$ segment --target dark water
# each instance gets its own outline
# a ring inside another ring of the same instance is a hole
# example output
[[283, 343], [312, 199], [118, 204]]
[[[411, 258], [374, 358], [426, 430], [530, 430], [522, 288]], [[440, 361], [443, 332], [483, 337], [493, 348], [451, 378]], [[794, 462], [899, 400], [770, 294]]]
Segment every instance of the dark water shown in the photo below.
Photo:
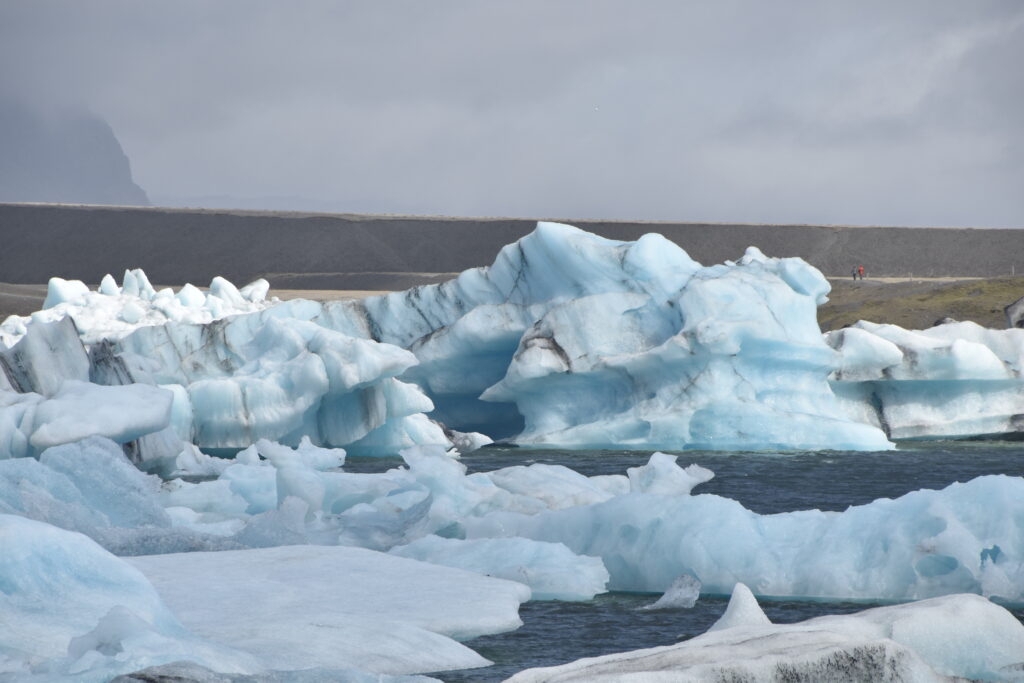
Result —
[[[690, 451], [679, 453], [679, 465], [696, 463], [715, 472], [715, 479], [696, 488], [694, 493], [711, 493], [735, 499], [750, 509], [765, 514], [813, 508], [836, 511], [884, 497], [893, 498], [921, 488], [940, 488], [987, 474], [1024, 475], [1024, 443], [985, 441], [927, 441], [902, 443], [896, 451], [874, 453], [844, 452], [796, 453], [726, 453]], [[675, 643], [702, 633], [723, 613], [728, 597], [703, 596], [691, 610], [642, 611], [637, 608], [654, 602], [656, 595], [610, 593], [583, 603], [529, 602], [519, 609], [525, 625], [513, 632], [474, 639], [466, 644], [496, 663], [488, 668], [433, 674], [446, 682], [499, 681], [525, 668], [556, 665], [580, 658]], [[532, 450], [492, 446], [462, 457], [470, 471], [488, 471], [514, 465], [539, 463], [564, 465], [587, 475], [624, 474], [627, 468], [646, 464], [649, 452]], [[788, 623], [823, 615], [855, 612], [874, 605], [859, 603], [777, 601], [761, 603], [772, 622]], [[379, 471], [401, 464], [401, 460], [348, 460], [346, 471]], [[1014, 614], [1024, 622], [1024, 609], [1014, 609]]]

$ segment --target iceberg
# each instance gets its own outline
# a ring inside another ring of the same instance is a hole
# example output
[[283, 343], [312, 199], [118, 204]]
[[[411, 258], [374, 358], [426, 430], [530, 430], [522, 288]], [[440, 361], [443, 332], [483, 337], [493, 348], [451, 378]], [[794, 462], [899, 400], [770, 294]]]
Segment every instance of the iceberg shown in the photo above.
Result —
[[422, 415], [433, 407], [431, 402], [416, 386], [396, 378], [417, 362], [414, 355], [398, 347], [340, 333], [288, 316], [291, 307], [283, 306], [252, 315], [237, 316], [206, 325], [175, 323], [140, 328], [117, 342], [104, 341], [92, 348], [93, 377], [102, 384], [146, 383], [170, 390], [174, 397], [172, 424], [178, 437], [202, 448], [241, 449], [263, 438], [295, 445], [307, 436], [316, 445], [344, 447], [350, 455], [390, 455], [407, 446], [430, 444], [449, 448], [453, 445], [442, 427]]
[[1022, 430], [1024, 330], [987, 330], [971, 323], [952, 323], [919, 332], [865, 322], [821, 336], [815, 308], [826, 300], [830, 287], [821, 273], [798, 258], [770, 258], [751, 246], [739, 260], [705, 268], [660, 235], [648, 234], [633, 242], [608, 240], [565, 225], [541, 222], [534, 232], [503, 249], [492, 265], [467, 270], [451, 281], [356, 301], [267, 301], [265, 281], [240, 289], [217, 277], [205, 293], [188, 284], [177, 293], [154, 289], [140, 270], [127, 272], [122, 288], [106, 277], [98, 291], [54, 278], [44, 312], [4, 322], [0, 386], [7, 415], [0, 419], [0, 441], [9, 455], [37, 455], [39, 447], [28, 444], [39, 425], [26, 425], [36, 395], [51, 398], [68, 379], [113, 387], [145, 383], [173, 394], [171, 424], [132, 439], [126, 446], [139, 463], [174, 458], [184, 441], [209, 449], [238, 450], [264, 438], [294, 446], [306, 435], [318, 446], [343, 447], [352, 455], [392, 455], [411, 445], [439, 445], [469, 450], [497, 438], [521, 445], [566, 448], [880, 450], [893, 447], [889, 440], [1016, 433]]
[[701, 582], [690, 574], [682, 574], [674, 580], [670, 586], [656, 602], [640, 608], [644, 610], [689, 609], [695, 605], [700, 596]]
[[55, 321], [34, 323], [13, 347], [0, 351], [0, 458], [37, 456], [48, 447], [75, 442], [90, 436], [103, 436], [122, 444], [137, 462], [178, 451], [181, 447], [180, 440], [166, 431], [171, 423], [172, 393], [156, 386], [125, 382], [118, 386], [101, 386], [90, 381], [90, 361], [74, 323], [69, 317]]
[[519, 627], [518, 604], [530, 598], [530, 589], [521, 584], [355, 548], [289, 546], [271, 549], [155, 555], [120, 560], [84, 536], [16, 515], [0, 514], [0, 587], [0, 679], [99, 682], [150, 667], [166, 667], [238, 676], [316, 668], [325, 680], [379, 680], [367, 673], [414, 673], [485, 666], [491, 663], [458, 641]]
[[407, 348], [419, 359], [402, 377], [421, 386], [436, 406], [433, 416], [454, 429], [479, 431], [523, 445], [578, 448], [749, 449], [781, 448], [884, 449], [892, 447], [879, 428], [849, 419], [827, 383], [837, 356], [822, 340], [815, 313], [831, 288], [821, 273], [798, 258], [774, 259], [751, 247], [738, 262], [704, 268], [663, 236], [649, 233], [633, 243], [608, 240], [565, 225], [541, 222], [533, 233], [502, 249], [493, 265], [469, 270], [448, 282], [354, 302], [328, 302], [312, 319], [318, 324]]
[[493, 264], [465, 271], [451, 281], [357, 301], [266, 303], [264, 286], [238, 291], [224, 279], [215, 279], [207, 295], [187, 286], [177, 293], [153, 290], [140, 270], [130, 272], [121, 288], [106, 278], [98, 291], [60, 281], [51, 282], [48, 309], [27, 320], [8, 320], [9, 341], [54, 318], [72, 319], [89, 350], [88, 380], [101, 385], [149, 384], [173, 393], [171, 430], [134, 446], [140, 461], [171, 457], [176, 438], [206, 448], [239, 450], [262, 438], [294, 446], [306, 435], [318, 446], [344, 447], [351, 455], [393, 454], [410, 445], [477, 446], [498, 437], [523, 445], [577, 448], [681, 449], [891, 449], [880, 426], [849, 418], [827, 380], [837, 365], [837, 353], [823, 341], [814, 313], [830, 289], [823, 275], [801, 260], [770, 258], [751, 246], [739, 261], [704, 268], [663, 236], [650, 233], [633, 242], [612, 241], [562, 224], [540, 222], [534, 232], [501, 250]]
[[808, 510], [768, 515], [755, 514], [732, 499], [707, 494], [669, 496], [629, 493], [604, 502], [527, 514], [502, 511], [463, 520], [466, 538], [522, 537], [565, 545], [576, 554], [601, 557], [611, 576], [609, 590], [662, 592], [681, 574], [690, 574], [700, 582], [704, 593], [727, 594], [737, 580], [749, 585], [759, 596], [843, 600], [912, 600], [960, 592], [976, 593], [1014, 604], [1024, 603], [1024, 517], [1017, 513], [1024, 490], [1024, 478], [993, 475], [953, 484], [942, 490], [918, 490], [895, 499], [881, 499], [840, 512]]
[[840, 354], [839, 367], [833, 372], [831, 384], [848, 415], [864, 423], [875, 425], [895, 439], [924, 438], [958, 438], [976, 436], [1024, 433], [1024, 380], [1020, 374], [1024, 365], [1024, 330], [1018, 328], [998, 330], [984, 328], [972, 322], [953, 322], [922, 330], [906, 330], [898, 326], [861, 321], [851, 327], [826, 333], [826, 342]]
[[978, 680], [1020, 680], [1024, 671], [1024, 626], [1006, 610], [976, 595], [954, 595], [908, 604], [875, 608], [851, 615], [821, 617], [794, 624], [772, 625], [744, 584], [737, 584], [724, 616], [704, 634], [678, 644], [579, 660], [565, 665], [523, 671], [509, 679], [510, 683], [634, 680], [696, 681], [719, 680], [787, 680], [792, 681], [881, 680], [947, 681], [951, 678]]

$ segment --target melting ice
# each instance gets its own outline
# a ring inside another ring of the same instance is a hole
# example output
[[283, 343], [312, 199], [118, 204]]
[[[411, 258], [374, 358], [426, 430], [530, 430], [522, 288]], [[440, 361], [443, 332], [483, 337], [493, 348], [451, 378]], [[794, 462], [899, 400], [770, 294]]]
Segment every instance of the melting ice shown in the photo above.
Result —
[[[524, 445], [642, 449], [887, 449], [892, 438], [1008, 433], [1021, 429], [1024, 330], [992, 331], [962, 322], [919, 332], [866, 323], [822, 336], [814, 314], [830, 290], [822, 274], [799, 259], [771, 259], [752, 247], [737, 261], [705, 268], [658, 234], [618, 243], [559, 224], [541, 223], [534, 233], [503, 249], [493, 265], [466, 271], [450, 282], [353, 302], [268, 302], [265, 281], [239, 289], [217, 277], [208, 289], [155, 290], [141, 271], [128, 271], [120, 287], [108, 276], [94, 293], [77, 281], [51, 280], [45, 311], [0, 325], [0, 631], [0, 674], [42, 680], [101, 680], [150, 666], [241, 674], [308, 667], [328, 678], [400, 675], [488, 663], [458, 640], [517, 627], [516, 606], [526, 599], [586, 600], [608, 589], [667, 592], [654, 607], [684, 607], [703, 593], [729, 593], [739, 580], [761, 596], [871, 600], [913, 600], [966, 592], [1024, 604], [1024, 479], [996, 475], [834, 512], [811, 510], [761, 516], [726, 498], [698, 493], [713, 472], [662, 453], [622, 474], [588, 477], [564, 467], [536, 464], [468, 474], [452, 447], [469, 450], [497, 438]], [[660, 657], [672, 672], [762, 671], [764, 666], [824, 667], [814, 650], [873, 653], [918, 675], [1008, 676], [1021, 661], [1006, 653], [1021, 639], [1019, 622], [983, 598], [962, 596], [789, 627], [767, 625], [751, 594], [737, 587], [731, 608], [711, 632]], [[401, 453], [405, 464], [375, 475], [345, 472], [346, 458]], [[759, 664], [763, 653], [741, 647], [743, 632], [787, 643], [787, 657]], [[978, 639], [953, 645], [944, 634], [967, 613]], [[632, 671], [634, 658], [623, 654], [608, 671]], [[208, 456], [202, 448], [235, 453], [231, 461]], [[918, 637], [927, 621], [942, 637]], [[693, 657], [715, 662], [693, 670]], [[596, 671], [573, 664], [585, 680]]]

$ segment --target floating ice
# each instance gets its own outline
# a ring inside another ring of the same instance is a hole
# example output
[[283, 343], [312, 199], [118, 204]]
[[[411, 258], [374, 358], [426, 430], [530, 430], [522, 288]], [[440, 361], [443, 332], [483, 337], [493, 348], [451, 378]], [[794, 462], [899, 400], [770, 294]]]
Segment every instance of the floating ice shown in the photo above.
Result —
[[676, 245], [653, 233], [632, 242], [611, 241], [562, 224], [540, 223], [534, 232], [502, 250], [492, 266], [466, 271], [452, 281], [356, 302], [330, 302], [311, 317], [318, 324], [409, 348], [420, 361], [402, 376], [421, 385], [436, 405], [435, 416], [452, 428], [478, 430], [523, 444], [580, 448], [802, 448], [883, 449], [892, 447], [878, 428], [849, 420], [826, 382], [837, 357], [823, 342], [815, 318], [816, 305], [824, 301], [830, 286], [819, 272], [799, 259], [772, 259], [751, 247], [739, 262], [703, 268]]
[[[882, 449], [892, 447], [878, 427], [848, 419], [826, 379], [835, 366], [836, 355], [822, 340], [814, 315], [830, 288], [822, 274], [799, 259], [770, 259], [753, 247], [738, 262], [703, 268], [676, 245], [653, 233], [632, 242], [611, 241], [562, 224], [540, 223], [534, 232], [502, 250], [493, 265], [466, 271], [450, 282], [353, 302], [285, 302], [261, 311], [264, 286], [249, 289], [249, 299], [222, 278], [215, 279], [200, 308], [196, 288], [155, 292], [140, 270], [128, 274], [121, 289], [106, 279], [96, 294], [55, 280], [44, 320], [73, 309], [82, 338], [91, 345], [90, 380], [111, 386], [138, 382], [166, 387], [174, 393], [174, 434], [203, 448], [242, 448], [262, 437], [295, 446], [304, 434], [317, 444], [344, 447], [352, 455], [393, 454], [403, 447], [426, 444], [475, 446], [488, 441], [483, 435], [458, 436], [423, 416], [427, 413], [451, 430], [511, 438], [517, 443], [565, 447], [762, 449], [767, 448]], [[143, 444], [167, 458], [168, 445]]]
[[585, 659], [560, 666], [523, 671], [509, 679], [510, 683], [633, 680], [697, 681], [718, 680], [774, 680], [815, 681], [838, 680], [887, 680], [944, 681], [948, 676], [989, 680], [1019, 680], [1024, 670], [1024, 626], [1006, 610], [974, 595], [953, 595], [910, 604], [871, 609], [852, 615], [821, 617], [793, 624], [771, 625], [745, 586], [737, 584], [725, 616], [705, 634], [675, 645]]
[[0, 610], [0, 679], [31, 680], [34, 675], [44, 680], [106, 681], [119, 674], [148, 666], [187, 659], [225, 673], [251, 673], [259, 670], [254, 657], [201, 640], [184, 628], [140, 572], [102, 549], [87, 537], [19, 516], [0, 514]]
[[689, 609], [693, 607], [699, 598], [701, 587], [701, 582], [689, 574], [683, 574], [676, 578], [665, 592], [655, 603], [639, 608], [645, 610], [676, 609]]
[[87, 354], [78, 337], [78, 331], [71, 319], [63, 319], [53, 322], [39, 322], [32, 325], [18, 343], [7, 349], [0, 347], [0, 382], [5, 382], [7, 386], [0, 385], [0, 390], [28, 393], [36, 393], [46, 396], [55, 394], [65, 380], [88, 381], [90, 368]]
[[917, 490], [894, 500], [882, 499], [837, 513], [811, 510], [760, 516], [730, 499], [709, 495], [665, 497], [646, 494], [621, 495], [600, 503], [529, 514], [496, 512], [462, 522], [468, 538], [516, 536], [566, 544], [575, 554], [601, 557], [611, 576], [609, 589], [652, 592], [666, 590], [678, 575], [688, 572], [699, 580], [705, 593], [728, 593], [736, 581], [743, 581], [758, 594], [767, 596], [859, 600], [910, 600], [958, 592], [970, 592], [1024, 604], [1024, 515], [1019, 514], [1024, 498], [1024, 478], [1001, 476], [981, 477], [940, 490]]
[[892, 325], [881, 325], [862, 321], [852, 327], [826, 333], [826, 341], [841, 354], [840, 366], [833, 376], [832, 386], [848, 414], [856, 420], [881, 427], [893, 438], [947, 438], [1024, 432], [1024, 380], [1020, 374], [1024, 365], [1024, 329], [995, 330], [983, 328], [971, 322], [948, 323], [925, 330], [911, 331]]
[[412, 673], [486, 666], [490, 662], [457, 641], [515, 629], [521, 624], [517, 613], [519, 604], [531, 598], [529, 589], [521, 584], [361, 549], [313, 546], [287, 546], [271, 549], [133, 557], [129, 560], [153, 583], [162, 598], [187, 627], [197, 634], [250, 653], [267, 669], [354, 668], [383, 673]]
[[[671, 495], [631, 492], [627, 476], [584, 477], [567, 469], [537, 465], [470, 474], [440, 448], [415, 448], [403, 452], [408, 466], [377, 474], [352, 474], [332, 467], [338, 456], [310, 447], [296, 451], [266, 441], [240, 454], [216, 479], [193, 483], [175, 479], [156, 492], [154, 480], [134, 470], [114, 443], [98, 439], [47, 450], [40, 462], [21, 458], [0, 462], [0, 508], [87, 533], [121, 554], [307, 543], [351, 545], [386, 551], [432, 535], [469, 540], [519, 537], [567, 546], [575, 556], [600, 557], [611, 576], [609, 589], [650, 592], [665, 591], [679, 574], [691, 573], [708, 593], [727, 593], [736, 580], [749, 584], [759, 595], [872, 600], [909, 600], [956, 592], [972, 592], [1024, 604], [1024, 532], [1018, 510], [1024, 497], [1024, 478], [1002, 476], [982, 477], [938, 491], [924, 490], [835, 512], [812, 510], [761, 516], [729, 499], [711, 495], [687, 495], [689, 482]], [[550, 554], [533, 547], [508, 552], [509, 566], [525, 565], [527, 573], [543, 577]], [[470, 548], [442, 552], [436, 540], [429, 553], [413, 556], [478, 556], [484, 571], [499, 571], [496, 556]], [[688, 471], [656, 455], [644, 470], [662, 472], [655, 481], [685, 481]], [[542, 590], [553, 595], [583, 594], [599, 584], [579, 571], [581, 588]], [[130, 510], [149, 510], [144, 518], [132, 519]], [[136, 492], [119, 501], [116, 490]]]
[[173, 519], [163, 507], [159, 495], [160, 481], [154, 476], [144, 474], [129, 462], [119, 446], [100, 436], [48, 449], [38, 458], [19, 458], [0, 461], [0, 513], [13, 513], [87, 535], [107, 549], [118, 554], [134, 554], [234, 547], [239, 545], [197, 531], [198, 525], [193, 528], [173, 528]]
[[436, 536], [428, 536], [391, 550], [393, 555], [464, 569], [480, 574], [519, 582], [531, 587], [534, 600], [591, 600], [596, 594], [603, 593], [609, 578], [608, 573], [600, 559], [576, 555], [562, 544], [545, 543], [521, 538], [508, 538], [465, 540], [447, 539]]
[[139, 384], [126, 384], [122, 386], [101, 386], [90, 382], [90, 363], [73, 322], [68, 317], [57, 321], [35, 323], [13, 348], [0, 351], [0, 377], [4, 378], [6, 386], [0, 386], [0, 459], [15, 457], [36, 456], [48, 447], [80, 440], [88, 436], [104, 436], [123, 444], [133, 442], [129, 449], [136, 456], [143, 447], [151, 455], [180, 450], [179, 440], [172, 434], [160, 434], [171, 422], [172, 393], [157, 387]]
[[238, 316], [206, 326], [178, 324], [142, 328], [116, 343], [105, 342], [92, 350], [93, 376], [103, 383], [143, 382], [168, 388], [174, 392], [174, 426], [181, 438], [204, 448], [243, 448], [262, 438], [295, 445], [305, 436], [320, 445], [344, 446], [350, 455], [394, 454], [401, 448], [423, 444], [452, 445], [441, 427], [422, 416], [433, 404], [416, 386], [395, 379], [417, 361], [411, 353], [393, 346], [353, 337], [303, 321], [281, 316], [288, 309], [282, 308], [248, 316]]
[[631, 492], [659, 495], [689, 495], [694, 487], [711, 480], [715, 475], [712, 471], [695, 464], [683, 469], [676, 465], [677, 457], [658, 452], [651, 455], [647, 465], [627, 470]]
[[120, 443], [125, 443], [162, 429], [170, 424], [172, 394], [160, 388], [141, 384], [111, 387], [67, 379], [52, 398], [39, 402], [35, 412], [35, 427], [29, 438], [30, 445], [38, 451], [57, 445], [81, 440], [89, 436], [101, 435]]

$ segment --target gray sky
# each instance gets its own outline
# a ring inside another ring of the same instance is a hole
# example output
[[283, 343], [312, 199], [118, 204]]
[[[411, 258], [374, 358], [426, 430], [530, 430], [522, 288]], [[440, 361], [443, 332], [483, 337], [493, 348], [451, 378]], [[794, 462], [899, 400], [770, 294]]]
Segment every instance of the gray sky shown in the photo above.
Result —
[[987, 0], [815, 1], [474, 0], [344, 1], [190, 0], [156, 1], [4, 0], [0, 5], [0, 93], [32, 101], [86, 106], [109, 122], [131, 160], [135, 179], [154, 199], [208, 196], [309, 198], [310, 206], [361, 212], [733, 221], [1024, 227], [1024, 2]]

